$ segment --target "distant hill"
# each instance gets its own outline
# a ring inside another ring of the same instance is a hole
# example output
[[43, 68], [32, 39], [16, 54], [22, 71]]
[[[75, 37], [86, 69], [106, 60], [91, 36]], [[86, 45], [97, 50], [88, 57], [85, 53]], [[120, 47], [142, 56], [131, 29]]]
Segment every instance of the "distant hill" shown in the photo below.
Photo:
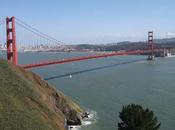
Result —
[[77, 125], [82, 123], [80, 120], [83, 115], [83, 110], [77, 105], [72, 101], [66, 97], [63, 93], [57, 90], [52, 87], [38, 76], [30, 71], [26, 71], [23, 69], [10, 64], [3, 60], [0, 60], [0, 130], [65, 130], [66, 119], [69, 124], [73, 124]]
[[163, 39], [155, 39], [155, 43], [160, 44], [173, 43], [175, 43], [175, 38], [165, 38]]
[[[117, 51], [124, 50], [128, 51], [137, 50], [147, 49], [147, 41], [133, 42], [127, 41], [123, 41], [125, 42], [114, 43], [110, 44], [112, 43], [107, 44], [103, 45], [105, 44], [99, 45], [89, 44], [85, 44], [75, 45], [72, 47], [76, 50], [85, 50], [102, 51]], [[156, 39], [154, 40], [155, 46], [155, 48], [164, 48], [171, 49], [175, 48], [175, 38], [167, 38], [165, 39]]]

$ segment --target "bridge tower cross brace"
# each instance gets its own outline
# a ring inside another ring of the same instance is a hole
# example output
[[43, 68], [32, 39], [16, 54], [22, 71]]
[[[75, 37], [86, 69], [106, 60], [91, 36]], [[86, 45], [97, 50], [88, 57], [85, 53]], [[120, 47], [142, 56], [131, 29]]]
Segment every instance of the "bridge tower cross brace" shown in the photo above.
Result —
[[7, 46], [7, 60], [15, 64], [16, 66], [18, 63], [18, 56], [16, 42], [16, 37], [15, 22], [15, 17], [8, 18], [7, 16], [6, 21], [6, 28], [7, 42], [6, 40]]
[[149, 31], [148, 34], [148, 50], [150, 51], [148, 55], [148, 60], [153, 60], [154, 58], [154, 44], [153, 35], [153, 31]]

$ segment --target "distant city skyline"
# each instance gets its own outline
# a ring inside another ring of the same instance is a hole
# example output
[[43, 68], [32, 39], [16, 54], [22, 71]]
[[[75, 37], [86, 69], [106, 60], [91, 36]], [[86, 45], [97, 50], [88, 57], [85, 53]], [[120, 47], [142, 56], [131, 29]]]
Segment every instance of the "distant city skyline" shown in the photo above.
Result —
[[[155, 38], [166, 38], [175, 37], [175, 18], [173, 17], [175, 13], [174, 4], [175, 6], [175, 0], [109, 0], [68, 0], [32, 0], [28, 1], [20, 0], [1, 0], [0, 13], [0, 19], [4, 18], [7, 16], [14, 16], [21, 19], [39, 30], [59, 40], [69, 44], [94, 44], [115, 43], [123, 41], [143, 41], [147, 40], [147, 33], [149, 30], [154, 31]], [[30, 37], [19, 31], [17, 37], [21, 37], [25, 39], [30, 38]]]

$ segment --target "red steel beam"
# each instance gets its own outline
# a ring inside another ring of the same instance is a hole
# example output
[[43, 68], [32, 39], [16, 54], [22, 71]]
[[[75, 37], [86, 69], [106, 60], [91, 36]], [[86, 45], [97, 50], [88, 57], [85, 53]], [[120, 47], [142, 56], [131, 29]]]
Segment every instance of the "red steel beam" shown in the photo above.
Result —
[[[127, 55], [131, 55], [140, 54], [149, 53], [152, 51], [150, 50], [137, 50], [137, 51], [121, 52], [115, 52], [106, 54], [102, 54], [96, 55], [86, 56], [71, 58], [64, 59], [58, 60], [47, 61], [34, 64], [30, 64], [22, 65], [20, 66], [23, 67], [25, 69], [34, 68], [44, 66], [56, 64], [61, 64], [71, 62], [86, 60], [93, 59], [108, 57], [112, 56]], [[158, 52], [162, 50], [154, 50], [154, 52]]]
[[7, 16], [6, 21], [6, 27], [7, 43], [7, 60], [14, 63], [16, 66], [18, 63], [18, 58], [17, 51], [16, 42], [16, 38], [15, 23], [15, 17], [8, 18]]
[[7, 16], [6, 21], [6, 32], [7, 42], [6, 40], [7, 46], [7, 59], [8, 61], [12, 61], [12, 50], [11, 46], [12, 40], [11, 42], [10, 34], [12, 30], [10, 28], [10, 20]]
[[148, 56], [148, 60], [153, 60], [154, 56], [154, 42], [153, 35], [153, 31], [149, 31], [148, 34], [148, 50], [151, 50], [151, 52]]
[[13, 62], [16, 66], [18, 63], [18, 55], [16, 41], [16, 35], [15, 22], [15, 17], [14, 16], [10, 19], [12, 19], [12, 41], [13, 45], [12, 43], [13, 55]]

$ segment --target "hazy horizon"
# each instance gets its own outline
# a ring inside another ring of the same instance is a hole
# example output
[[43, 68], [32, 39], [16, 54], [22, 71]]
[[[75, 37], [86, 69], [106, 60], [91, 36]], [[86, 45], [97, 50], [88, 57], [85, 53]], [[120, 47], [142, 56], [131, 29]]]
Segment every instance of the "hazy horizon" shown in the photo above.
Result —
[[[175, 28], [173, 28], [174, 23], [175, 19], [174, 20], [173, 16], [175, 12], [174, 7], [175, 1], [171, 0], [141, 0], [143, 1], [137, 0], [90, 0], [86, 1], [76, 0], [72, 1], [68, 0], [61, 1], [63, 0], [42, 1], [40, 0], [36, 1], [32, 0], [28, 1], [18, 0], [15, 1], [11, 0], [7, 1], [3, 0], [1, 2], [0, 15], [0, 19], [4, 18], [7, 16], [14, 16], [24, 21], [30, 25], [47, 34], [55, 38], [68, 44], [95, 44], [116, 43], [124, 41], [143, 41], [147, 40], [147, 31], [154, 31], [155, 38], [160, 38], [175, 37]], [[17, 35], [26, 39], [31, 37], [27, 36], [19, 31]], [[17, 27], [18, 31], [21, 29]]]

